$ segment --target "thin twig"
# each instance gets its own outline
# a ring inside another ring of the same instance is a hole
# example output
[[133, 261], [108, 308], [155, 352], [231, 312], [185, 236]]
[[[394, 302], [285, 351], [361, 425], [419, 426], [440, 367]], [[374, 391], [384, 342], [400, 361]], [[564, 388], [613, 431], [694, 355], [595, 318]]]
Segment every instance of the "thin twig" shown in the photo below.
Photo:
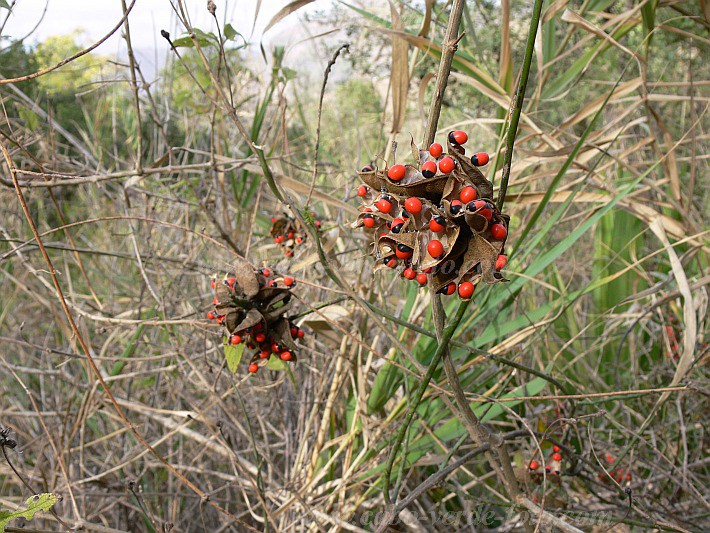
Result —
[[304, 206], [307, 208], [310, 203], [311, 198], [317, 177], [318, 169], [318, 159], [320, 140], [320, 136], [322, 112], [323, 102], [326, 88], [330, 72], [341, 52], [349, 50], [349, 44], [342, 44], [336, 51], [328, 63], [324, 72], [324, 77], [319, 99], [316, 135], [314, 153], [313, 176], [308, 195]]

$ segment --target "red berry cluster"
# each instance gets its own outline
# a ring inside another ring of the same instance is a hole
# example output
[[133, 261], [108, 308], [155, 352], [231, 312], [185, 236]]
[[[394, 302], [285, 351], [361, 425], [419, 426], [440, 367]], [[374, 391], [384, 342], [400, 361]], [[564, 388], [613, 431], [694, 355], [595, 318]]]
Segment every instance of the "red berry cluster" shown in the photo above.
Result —
[[[608, 477], [605, 473], [600, 473], [599, 476], [600, 480], [606, 483], [610, 483], [609, 476], [617, 482], [616, 483], [620, 484], [625, 481], [630, 483], [632, 479], [632, 473], [622, 468], [614, 468], [609, 470], [609, 475]], [[609, 453], [605, 453], [605, 460], [608, 465], [612, 465], [615, 460], [613, 456]]]
[[[287, 216], [281, 217], [271, 217], [272, 225], [270, 231], [275, 243], [283, 248], [286, 257], [293, 257], [295, 248], [305, 242], [308, 233], [301, 223]], [[315, 227], [320, 229], [321, 225], [321, 221], [315, 220]], [[312, 214], [315, 219], [315, 213]]]
[[459, 130], [448, 133], [448, 154], [437, 141], [426, 150], [419, 150], [412, 142], [412, 151], [418, 159], [417, 166], [396, 164], [382, 171], [366, 165], [359, 174], [365, 184], [358, 187], [357, 194], [362, 199], [361, 213], [352, 227], [364, 227], [373, 237], [373, 253], [378, 264], [377, 268], [399, 269], [403, 277], [423, 285], [431, 284], [437, 292], [447, 295], [457, 293], [461, 299], [471, 299], [476, 285], [483, 279], [489, 283], [505, 281], [499, 271], [506, 266], [507, 258], [503, 251], [508, 232], [509, 217], [499, 211], [492, 199], [493, 186], [477, 168], [489, 162], [488, 154], [479, 151], [467, 159], [463, 146], [469, 139], [465, 132]]
[[213, 309], [207, 313], [207, 318], [215, 321], [226, 329], [227, 344], [236, 345], [244, 343], [246, 348], [257, 351], [250, 360], [249, 371], [255, 374], [261, 366], [266, 365], [273, 354], [283, 361], [296, 362], [295, 341], [304, 338], [305, 333], [286, 317], [292, 306], [290, 290], [296, 285], [295, 278], [288, 276], [282, 276], [267, 267], [257, 269], [241, 258], [234, 265], [234, 274], [229, 274], [220, 280], [213, 278], [211, 284], [214, 291]]
[[[550, 457], [550, 461], [545, 467], [545, 473], [550, 474], [559, 475], [561, 471], [562, 458], [561, 449], [559, 446], [555, 445], [553, 447], [553, 452]], [[536, 472], [540, 469], [540, 465], [537, 460], [532, 460], [529, 464], [529, 468], [532, 472]]]

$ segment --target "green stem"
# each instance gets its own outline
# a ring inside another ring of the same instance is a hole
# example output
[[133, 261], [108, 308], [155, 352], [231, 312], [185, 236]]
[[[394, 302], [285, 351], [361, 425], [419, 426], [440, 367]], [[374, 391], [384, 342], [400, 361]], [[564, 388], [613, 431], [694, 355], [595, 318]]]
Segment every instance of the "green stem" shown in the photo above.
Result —
[[522, 111], [526, 88], [530, 70], [535, 41], [539, 23], [543, 0], [535, 0], [526, 45], [525, 54], [517, 90], [514, 108], [513, 108], [507, 136], [506, 145], [505, 161], [503, 167], [498, 199], [498, 208], [502, 211], [505, 199], [511, 169], [513, 150], [517, 133], [520, 116]]
[[435, 353], [419, 386], [415, 392], [415, 397], [410, 401], [411, 406], [402, 425], [401, 425], [392, 449], [389, 454], [388, 461], [385, 469], [384, 478], [384, 498], [387, 505], [391, 504], [390, 492], [391, 474], [396, 458], [410, 424], [416, 412], [416, 408], [419, 404], [429, 383], [431, 380], [441, 358], [447, 347], [450, 340], [462, 319], [471, 300], [460, 303], [455, 316], [451, 323], [444, 331], [440, 342]]

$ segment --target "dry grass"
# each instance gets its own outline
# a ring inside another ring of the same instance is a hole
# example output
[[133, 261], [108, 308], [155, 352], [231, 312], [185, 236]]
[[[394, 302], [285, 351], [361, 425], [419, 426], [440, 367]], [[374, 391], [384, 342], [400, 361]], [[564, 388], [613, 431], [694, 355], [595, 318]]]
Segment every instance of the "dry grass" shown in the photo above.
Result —
[[[390, 150], [394, 97], [399, 158], [406, 157], [410, 131], [417, 140], [425, 130], [418, 103], [419, 86], [436, 67], [447, 17], [440, 3], [426, 2], [427, 14], [405, 5], [401, 30], [383, 27], [391, 11], [370, 6], [364, 14], [344, 7], [331, 11], [328, 24], [353, 23], [350, 66], [341, 58], [333, 70], [363, 67], [371, 59], [379, 77], [374, 87], [331, 81], [326, 92], [316, 184], [310, 204], [324, 222], [322, 245], [345, 287], [326, 277], [312, 239], [290, 260], [270, 241], [268, 218], [284, 209], [269, 187], [268, 167], [278, 190], [301, 208], [310, 191], [318, 94], [304, 73], [278, 70], [274, 80], [259, 81], [236, 64], [236, 52], [203, 47], [223, 95], [215, 89], [194, 50], [184, 48], [159, 86], [138, 86], [139, 126], [132, 91], [107, 85], [79, 102], [90, 121], [57, 122], [49, 105], [28, 83], [0, 85], [5, 113], [0, 133], [80, 335], [67, 320], [4, 163], [0, 177], [0, 423], [19, 444], [0, 463], [0, 509], [14, 509], [33, 493], [54, 491], [64, 498], [54, 509], [63, 523], [93, 531], [191, 531], [371, 531], [383, 505], [381, 472], [409, 399], [436, 347], [429, 295], [391, 274], [373, 276], [363, 236], [351, 230], [354, 169]], [[524, 493], [554, 512], [599, 512], [596, 525], [568, 519], [586, 532], [620, 523], [615, 530], [708, 530], [707, 390], [707, 119], [710, 79], [706, 62], [708, 20], [695, 5], [555, 2], [545, 9], [506, 198], [512, 218], [507, 285], [481, 290], [453, 338], [451, 354], [475, 413], [507, 439]], [[438, 371], [425, 395], [394, 473], [408, 506], [391, 531], [470, 531], [465, 523], [492, 513], [491, 530], [520, 530], [525, 513], [515, 508], [460, 422], [444, 374]], [[287, 372], [231, 373], [226, 366], [220, 331], [203, 317], [212, 299], [209, 277], [227, 270], [234, 253], [247, 253], [253, 263], [265, 262], [296, 275], [306, 337], [297, 365]], [[522, 53], [526, 8], [513, 4], [509, 16], [480, 25], [493, 11], [470, 4], [440, 123], [440, 133], [461, 126], [481, 149], [497, 155], [487, 169], [497, 185], [501, 179], [507, 112]], [[409, 72], [398, 63], [396, 81], [409, 76], [409, 91], [387, 90], [389, 57], [382, 62], [370, 47], [388, 47], [394, 38], [398, 55], [407, 41]], [[530, 460], [547, 463], [553, 442], [563, 447], [562, 475], [541, 479], [526, 471]], [[130, 426], [108, 399], [79, 344], [82, 338]], [[230, 90], [252, 145], [240, 137], [225, 107]], [[62, 530], [57, 517], [37, 516], [26, 530]], [[323, 51], [321, 70], [337, 47]], [[159, 458], [138, 440], [133, 430], [155, 449]], [[428, 101], [433, 87], [422, 87], [422, 101]], [[625, 472], [618, 483], [605, 474]], [[457, 304], [444, 300], [449, 316]], [[130, 69], [116, 73], [131, 81]]]

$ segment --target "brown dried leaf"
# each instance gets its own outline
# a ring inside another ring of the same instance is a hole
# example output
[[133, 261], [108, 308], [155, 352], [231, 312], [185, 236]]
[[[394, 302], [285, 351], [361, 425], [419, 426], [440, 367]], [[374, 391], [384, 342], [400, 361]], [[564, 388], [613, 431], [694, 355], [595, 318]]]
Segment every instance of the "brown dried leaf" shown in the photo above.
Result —
[[259, 293], [259, 282], [254, 267], [243, 258], [238, 258], [234, 264], [234, 273], [239, 287], [246, 297], [247, 299], [251, 299]]
[[263, 32], [265, 33], [272, 27], [286, 17], [297, 10], [304, 6], [313, 2], [315, 0], [294, 0], [288, 4], [277, 13], [269, 22], [265, 28]]
[[[392, 59], [391, 76], [393, 116], [392, 133], [397, 133], [401, 130], [406, 116], [407, 96], [409, 84], [408, 43], [405, 40], [393, 34], [392, 39]], [[392, 28], [397, 31], [404, 31], [404, 26], [400, 14], [392, 2], [390, 1], [391, 14], [392, 18]]]

